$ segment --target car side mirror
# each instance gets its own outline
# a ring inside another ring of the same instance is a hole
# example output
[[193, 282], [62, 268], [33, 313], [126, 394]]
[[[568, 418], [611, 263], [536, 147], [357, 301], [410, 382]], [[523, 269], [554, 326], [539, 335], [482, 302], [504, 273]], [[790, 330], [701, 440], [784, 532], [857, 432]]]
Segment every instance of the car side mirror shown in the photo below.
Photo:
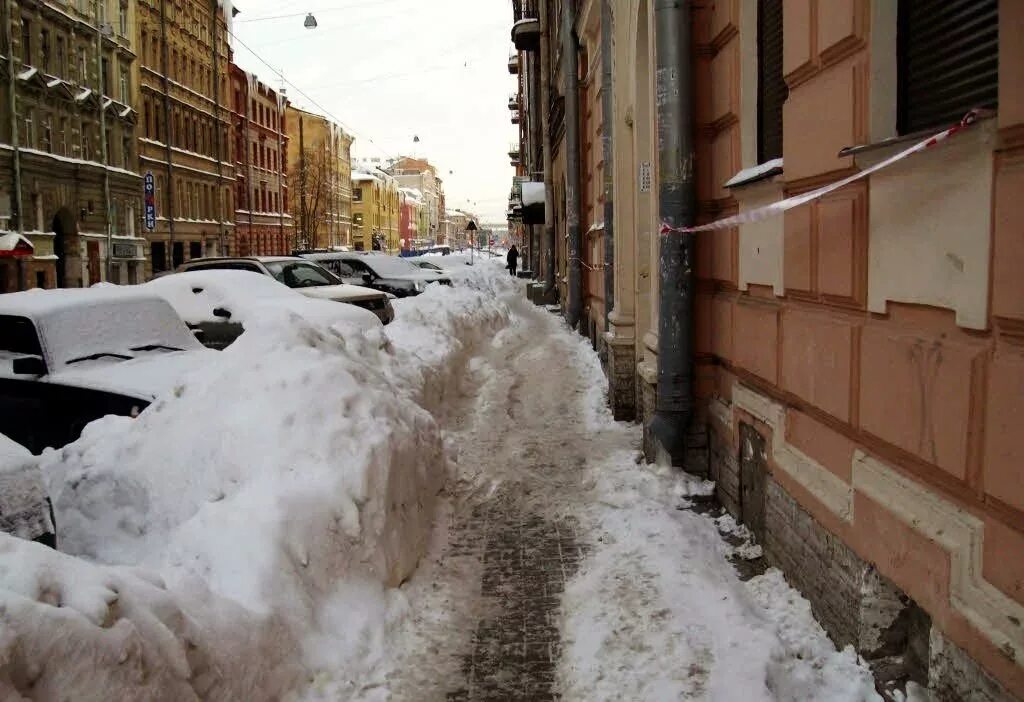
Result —
[[13, 373], [17, 375], [26, 375], [41, 376], [46, 375], [46, 367], [41, 357], [36, 356], [19, 357], [13, 360], [12, 367]]
[[374, 281], [374, 277], [372, 274], [368, 273], [364, 273], [362, 277], [363, 281], [368, 284], [372, 283]]
[[221, 318], [226, 320], [231, 318], [232, 315], [230, 311], [222, 307], [218, 307], [213, 310], [213, 315], [216, 317]]

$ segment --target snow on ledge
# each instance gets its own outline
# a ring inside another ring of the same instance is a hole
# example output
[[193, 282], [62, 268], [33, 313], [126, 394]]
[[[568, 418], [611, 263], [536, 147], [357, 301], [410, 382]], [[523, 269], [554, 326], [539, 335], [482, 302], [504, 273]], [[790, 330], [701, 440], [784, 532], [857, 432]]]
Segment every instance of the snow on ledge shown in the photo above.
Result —
[[723, 187], [735, 187], [766, 178], [782, 172], [783, 168], [783, 158], [777, 158], [756, 166], [748, 168], [742, 170], [725, 183]]

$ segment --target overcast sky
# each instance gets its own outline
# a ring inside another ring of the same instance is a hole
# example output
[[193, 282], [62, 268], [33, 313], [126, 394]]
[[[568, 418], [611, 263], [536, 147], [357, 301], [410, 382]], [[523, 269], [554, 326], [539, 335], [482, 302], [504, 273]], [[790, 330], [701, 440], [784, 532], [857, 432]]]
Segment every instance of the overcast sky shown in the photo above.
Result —
[[[448, 208], [470, 208], [486, 221], [503, 222], [513, 173], [506, 152], [517, 137], [509, 118], [507, 99], [515, 90], [515, 79], [507, 72], [512, 16], [509, 0], [308, 0], [305, 5], [269, 0], [233, 0], [239, 13], [233, 23], [235, 62], [278, 89], [282, 81], [263, 61], [282, 73], [299, 91], [288, 85], [288, 98], [298, 106], [333, 118], [356, 137], [354, 155], [361, 158], [382, 158], [410, 153], [430, 159], [443, 177]], [[311, 30], [303, 27], [304, 12], [313, 12], [319, 27]]]

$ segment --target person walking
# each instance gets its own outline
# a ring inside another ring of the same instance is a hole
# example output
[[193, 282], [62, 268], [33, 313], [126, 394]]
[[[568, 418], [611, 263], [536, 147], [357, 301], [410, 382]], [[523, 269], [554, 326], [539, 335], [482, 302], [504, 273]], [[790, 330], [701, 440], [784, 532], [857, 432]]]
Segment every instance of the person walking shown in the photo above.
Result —
[[513, 277], [515, 277], [517, 273], [517, 266], [519, 253], [514, 243], [507, 255], [507, 267]]

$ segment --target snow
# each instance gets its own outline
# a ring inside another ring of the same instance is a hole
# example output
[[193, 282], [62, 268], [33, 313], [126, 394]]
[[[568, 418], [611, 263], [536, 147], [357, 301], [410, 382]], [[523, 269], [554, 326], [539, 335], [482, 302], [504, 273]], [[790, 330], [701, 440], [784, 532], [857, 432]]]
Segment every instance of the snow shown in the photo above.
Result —
[[775, 570], [743, 583], [727, 560], [734, 552], [718, 531], [742, 532], [734, 521], [707, 518], [685, 508], [690, 499], [709, 494], [714, 485], [636, 460], [637, 428], [613, 421], [606, 406], [604, 372], [590, 346], [559, 319], [523, 300], [522, 282], [509, 277], [498, 260], [467, 267], [444, 257], [457, 283], [396, 301], [396, 321], [385, 330], [346, 335], [304, 320], [256, 325], [136, 418], [108, 417], [87, 426], [80, 440], [39, 460], [56, 507], [63, 554], [0, 535], [0, 611], [6, 612], [0, 647], [0, 699], [153, 699], [335, 700], [436, 699], [457, 688], [479, 615], [490, 604], [481, 597], [482, 557], [449, 551], [449, 524], [481, 505], [507, 505], [543, 519], [571, 520], [585, 550], [561, 597], [562, 656], [555, 674], [564, 700], [877, 700], [869, 670], [850, 649], [838, 652], [812, 617], [808, 604]]
[[0, 541], [0, 607], [6, 610], [0, 658], [0, 696], [31, 693], [33, 699], [281, 699], [286, 691], [316, 678], [320, 669], [356, 673], [387, 656], [386, 637], [375, 623], [382, 612], [402, 613], [405, 597], [394, 588], [411, 575], [423, 553], [449, 466], [441, 432], [433, 416], [459, 375], [468, 345], [508, 323], [507, 310], [489, 291], [438, 286], [404, 303], [398, 319], [385, 331], [347, 335], [297, 319], [288, 325], [258, 323], [136, 418], [108, 417], [88, 425], [79, 441], [40, 458], [61, 530], [62, 555], [9, 539]]
[[376, 182], [380, 182], [380, 179], [378, 177], [368, 173], [360, 172], [353, 172], [350, 179], [354, 182], [364, 182], [369, 181]]
[[32, 242], [26, 237], [16, 233], [0, 233], [0, 252], [7, 252], [14, 251], [19, 244], [27, 244], [30, 250], [34, 249]]
[[776, 170], [782, 171], [783, 167], [783, 158], [776, 158], [756, 166], [748, 168], [742, 170], [726, 182], [723, 187], [734, 187], [763, 177]]
[[37, 458], [19, 444], [0, 434], [0, 531], [25, 539], [33, 539], [45, 533], [53, 533], [53, 527], [48, 507], [45, 501], [46, 494]]
[[[211, 270], [207, 271], [190, 271], [164, 276], [140, 286], [170, 303], [180, 317], [190, 324], [225, 321], [212, 313], [216, 308], [224, 308], [231, 313], [230, 321], [245, 324], [272, 319], [287, 325], [293, 317], [298, 317], [310, 323], [330, 328], [337, 326], [341, 333], [351, 329], [369, 331], [381, 327], [380, 320], [373, 313], [357, 307], [328, 300], [312, 299], [283, 285], [269, 276], [253, 272], [233, 270]], [[351, 299], [361, 298], [366, 289], [355, 286], [325, 286], [336, 294], [348, 293]]]
[[545, 187], [543, 182], [526, 181], [522, 183], [522, 204], [526, 206], [545, 203]]

